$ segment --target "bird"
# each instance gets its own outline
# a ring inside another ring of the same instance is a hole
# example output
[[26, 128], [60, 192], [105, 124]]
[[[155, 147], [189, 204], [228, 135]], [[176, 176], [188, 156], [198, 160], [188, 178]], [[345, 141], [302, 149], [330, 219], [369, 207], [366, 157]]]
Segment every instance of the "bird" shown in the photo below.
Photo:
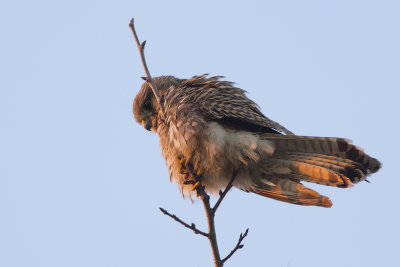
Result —
[[266, 117], [261, 111], [258, 105], [246, 96], [246, 91], [235, 86], [233, 82], [223, 80], [224, 76], [211, 76], [205, 74], [186, 79], [180, 79], [173, 76], [160, 76], [151, 79], [159, 91], [159, 100], [155, 96], [148, 80], [144, 82], [133, 103], [134, 119], [146, 129], [159, 135], [161, 150], [167, 166], [171, 182], [177, 183], [182, 195], [193, 200], [196, 196], [192, 181], [188, 177], [188, 173], [199, 180], [207, 193], [216, 194], [227, 187], [233, 172], [237, 173], [232, 185], [241, 190], [288, 203], [306, 206], [316, 206], [329, 208], [333, 205], [331, 200], [303, 184], [307, 182], [342, 188], [348, 188], [361, 181], [367, 181], [367, 177], [381, 168], [381, 163], [376, 159], [368, 155], [360, 148], [346, 138], [302, 136], [296, 135], [278, 123]]

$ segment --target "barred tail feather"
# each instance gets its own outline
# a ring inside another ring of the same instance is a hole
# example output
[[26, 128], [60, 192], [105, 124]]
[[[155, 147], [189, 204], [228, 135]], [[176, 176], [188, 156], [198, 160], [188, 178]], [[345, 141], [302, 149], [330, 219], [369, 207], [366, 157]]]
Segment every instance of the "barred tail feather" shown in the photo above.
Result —
[[297, 182], [285, 179], [280, 179], [275, 186], [271, 186], [266, 184], [257, 186], [252, 192], [267, 197], [289, 203], [293, 204], [309, 206], [319, 206], [327, 208], [331, 208], [332, 204], [328, 197], [321, 195], [315, 191]]
[[265, 134], [265, 138], [274, 142], [275, 152], [272, 158], [276, 163], [286, 167], [294, 174], [303, 175], [310, 178], [303, 180], [326, 185], [342, 187], [348, 187], [361, 181], [365, 180], [367, 176], [379, 170], [381, 166], [380, 162], [366, 154], [362, 149], [352, 144], [349, 140], [341, 138], [308, 137], [302, 136], [282, 136]]
[[353, 184], [351, 180], [347, 177], [339, 172], [334, 171], [339, 168], [335, 165], [329, 165], [321, 166], [314, 162], [312, 163], [305, 160], [302, 161], [298, 160], [297, 161], [291, 160], [279, 159], [278, 161], [280, 165], [285, 166], [289, 168], [292, 175], [299, 175], [297, 179], [303, 181], [312, 182], [324, 185], [340, 187], [344, 188], [351, 187]]
[[367, 175], [377, 172], [381, 168], [381, 163], [368, 155], [360, 148], [352, 144], [350, 140], [342, 138], [314, 137], [301, 136], [264, 134], [263, 138], [274, 142], [275, 149], [275, 153], [295, 153], [318, 154], [320, 159], [325, 158], [329, 158], [339, 162], [351, 163], [356, 166]]
[[354, 145], [347, 139], [339, 138], [308, 137], [304, 136], [264, 134], [263, 137], [274, 144], [274, 152], [265, 162], [261, 163], [268, 172], [262, 177], [253, 177], [256, 182], [255, 187], [250, 191], [254, 193], [293, 204], [331, 207], [332, 203], [328, 198], [304, 186], [299, 182], [303, 181], [344, 188], [350, 187], [354, 184], [359, 182], [365, 180], [367, 176], [378, 171], [381, 167], [381, 163], [368, 155], [360, 148]]

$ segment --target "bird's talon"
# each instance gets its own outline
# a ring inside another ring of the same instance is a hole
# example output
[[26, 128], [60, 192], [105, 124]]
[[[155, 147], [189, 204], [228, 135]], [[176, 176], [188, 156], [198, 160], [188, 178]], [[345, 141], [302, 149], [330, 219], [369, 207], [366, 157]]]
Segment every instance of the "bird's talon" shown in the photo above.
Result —
[[200, 184], [200, 179], [202, 175], [202, 170], [200, 169], [199, 168], [196, 172], [193, 167], [190, 163], [186, 162], [185, 158], [181, 157], [178, 157], [178, 158], [180, 165], [179, 172], [183, 177], [183, 184], [188, 185], [192, 185], [191, 191], [198, 191], [198, 187], [202, 184]]
[[184, 177], [184, 179], [183, 184], [187, 184], [186, 185], [192, 184], [192, 185], [196, 183], [196, 180], [192, 179], [189, 177]]
[[200, 184], [200, 182], [198, 181], [194, 183], [191, 189], [191, 191], [195, 191]]

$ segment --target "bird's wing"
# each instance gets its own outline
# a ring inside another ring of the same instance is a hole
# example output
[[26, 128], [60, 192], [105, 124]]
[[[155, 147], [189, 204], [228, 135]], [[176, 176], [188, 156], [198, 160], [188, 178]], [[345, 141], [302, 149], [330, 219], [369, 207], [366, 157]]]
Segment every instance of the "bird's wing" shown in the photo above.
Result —
[[203, 76], [196, 76], [181, 83], [178, 88], [184, 92], [185, 96], [182, 100], [187, 103], [191, 103], [197, 107], [208, 120], [213, 120], [217, 121], [225, 126], [238, 130], [245, 130], [255, 132], [276, 133], [293, 134], [290, 131], [276, 122], [269, 119], [262, 114], [257, 104], [246, 97], [244, 90], [233, 86], [233, 83], [225, 81], [220, 81], [221, 76], [209, 77]]

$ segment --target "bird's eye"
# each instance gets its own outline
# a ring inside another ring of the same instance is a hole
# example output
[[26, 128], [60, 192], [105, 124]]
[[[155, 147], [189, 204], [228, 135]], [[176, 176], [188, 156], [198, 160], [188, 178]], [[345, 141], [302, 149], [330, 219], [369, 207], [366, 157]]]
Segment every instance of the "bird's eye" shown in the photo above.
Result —
[[145, 102], [143, 106], [143, 111], [146, 112], [150, 112], [152, 108], [152, 104], [150, 100], [149, 100]]

